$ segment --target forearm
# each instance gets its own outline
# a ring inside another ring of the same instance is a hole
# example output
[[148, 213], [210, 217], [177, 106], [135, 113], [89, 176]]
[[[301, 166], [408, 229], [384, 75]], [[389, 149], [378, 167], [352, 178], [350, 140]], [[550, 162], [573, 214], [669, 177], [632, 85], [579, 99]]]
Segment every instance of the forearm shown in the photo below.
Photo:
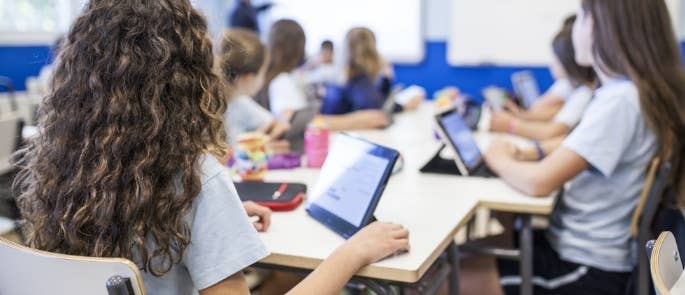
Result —
[[525, 162], [510, 158], [500, 158], [496, 160], [488, 162], [489, 167], [507, 183], [526, 194], [539, 197], [546, 196], [553, 190], [547, 187], [544, 182], [543, 176], [536, 174], [538, 162]]
[[289, 295], [308, 294], [339, 294], [340, 291], [352, 277], [364, 264], [358, 257], [360, 255], [350, 255], [350, 252], [343, 246], [332, 254], [329, 258], [324, 261], [308, 276], [288, 293]]
[[560, 98], [555, 97], [548, 94], [537, 102], [528, 110], [519, 114], [518, 117], [524, 119], [528, 120], [541, 121], [548, 121], [553, 119], [563, 105], [564, 101]]
[[564, 135], [570, 130], [565, 124], [556, 122], [541, 122], [521, 120], [517, 120], [511, 123], [511, 127], [513, 134], [532, 139], [537, 140], [546, 140], [554, 138], [559, 136]]
[[539, 161], [547, 155], [549, 155], [557, 149], [561, 144], [565, 138], [565, 136], [560, 136], [555, 138], [539, 142], [539, 145], [542, 151], [542, 155], [540, 155], [540, 152], [537, 147], [528, 147], [520, 149], [518, 153], [516, 158], [520, 161]]

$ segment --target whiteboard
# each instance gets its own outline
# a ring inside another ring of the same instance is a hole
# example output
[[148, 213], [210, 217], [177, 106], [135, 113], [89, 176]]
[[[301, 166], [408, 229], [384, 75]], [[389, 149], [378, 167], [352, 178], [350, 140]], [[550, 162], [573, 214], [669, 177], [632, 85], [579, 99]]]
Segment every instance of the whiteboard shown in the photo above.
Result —
[[[473, 65], [490, 64], [516, 66], [547, 66], [552, 58], [551, 40], [558, 31], [564, 19], [568, 16], [577, 12], [581, 0], [452, 0], [451, 30], [448, 42], [448, 60], [451, 65]], [[666, 0], [670, 7], [674, 26], [679, 27], [680, 0]]]
[[314, 54], [319, 51], [321, 42], [328, 39], [334, 42], [337, 53], [341, 52], [345, 35], [350, 28], [358, 26], [364, 26], [373, 30], [376, 36], [379, 50], [384, 57], [393, 62], [406, 63], [417, 63], [423, 60], [424, 54], [424, 42], [422, 36], [421, 13], [421, 0], [287, 0], [277, 0], [270, 13], [270, 19], [274, 21], [284, 18], [294, 19], [304, 28], [307, 39], [307, 54]]

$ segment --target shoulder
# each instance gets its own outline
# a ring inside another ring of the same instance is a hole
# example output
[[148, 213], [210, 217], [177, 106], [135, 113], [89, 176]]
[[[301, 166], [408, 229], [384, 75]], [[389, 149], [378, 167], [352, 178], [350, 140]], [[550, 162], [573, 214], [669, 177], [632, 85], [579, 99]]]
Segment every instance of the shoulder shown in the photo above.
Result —
[[639, 92], [636, 86], [633, 82], [627, 80], [625, 81], [620, 81], [612, 82], [596, 90], [595, 94], [595, 98], [592, 105], [593, 108], [608, 108], [627, 111], [640, 112]]
[[230, 174], [228, 168], [221, 164], [213, 155], [205, 154], [199, 159], [200, 167], [200, 172], [201, 182], [203, 189], [208, 186], [214, 183], [223, 178], [230, 179]]

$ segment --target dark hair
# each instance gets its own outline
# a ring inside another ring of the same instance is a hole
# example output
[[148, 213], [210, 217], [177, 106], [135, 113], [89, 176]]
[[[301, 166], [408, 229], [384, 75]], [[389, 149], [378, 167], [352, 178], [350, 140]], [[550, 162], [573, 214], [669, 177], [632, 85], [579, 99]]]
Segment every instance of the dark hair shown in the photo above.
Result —
[[[597, 66], [607, 74], [628, 77], [638, 87], [641, 110], [658, 141], [658, 157], [671, 163], [671, 174], [669, 178], [669, 196], [675, 196], [668, 202], [685, 208], [685, 200], [682, 196], [685, 191], [684, 163], [685, 149], [685, 74], [683, 70], [680, 50], [666, 4], [663, 0], [582, 0], [583, 13], [589, 13], [594, 21], [594, 45], [593, 52]], [[670, 193], [679, 193], [680, 197]]]
[[597, 80], [597, 76], [592, 67], [586, 67], [577, 64], [575, 58], [575, 52], [572, 39], [573, 25], [576, 20], [576, 16], [572, 15], [564, 20], [562, 28], [553, 39], [552, 48], [555, 55], [561, 64], [567, 74], [570, 81], [576, 87], [584, 85], [594, 88]]
[[184, 251], [191, 241], [191, 232], [185, 220], [195, 199], [201, 191], [200, 161], [204, 154], [223, 155], [225, 147], [223, 121], [226, 103], [220, 92], [219, 81], [213, 70], [213, 55], [205, 21], [188, 0], [91, 0], [83, 14], [76, 19], [68, 35], [52, 80], [52, 92], [44, 99], [39, 112], [39, 132], [17, 156], [24, 159], [15, 183], [29, 244], [39, 249], [72, 255], [129, 258], [154, 275], [161, 276], [182, 260]]
[[271, 81], [280, 74], [290, 72], [296, 69], [301, 63], [305, 56], [305, 44], [306, 40], [304, 32], [301, 26], [293, 20], [285, 19], [275, 22], [272, 26], [269, 35], [268, 43], [270, 54], [270, 61], [265, 80], [265, 87], [267, 88]]
[[282, 73], [288, 73], [296, 69], [304, 59], [305, 55], [305, 44], [306, 40], [304, 32], [302, 28], [297, 22], [287, 19], [277, 21], [273, 24], [270, 30], [268, 44], [270, 60], [265, 77], [264, 83], [261, 89], [255, 96], [255, 99], [263, 108], [270, 109], [270, 102], [269, 87], [274, 78]]
[[220, 70], [224, 78], [229, 85], [233, 84], [241, 75], [250, 74], [255, 74], [259, 72], [265, 60], [265, 48], [258, 37], [254, 32], [244, 29], [232, 29], [224, 35], [221, 45], [221, 49], [219, 61]]
[[326, 40], [321, 43], [321, 49], [324, 50], [330, 50], [330, 51], [334, 50], [334, 46], [333, 42], [329, 40]]

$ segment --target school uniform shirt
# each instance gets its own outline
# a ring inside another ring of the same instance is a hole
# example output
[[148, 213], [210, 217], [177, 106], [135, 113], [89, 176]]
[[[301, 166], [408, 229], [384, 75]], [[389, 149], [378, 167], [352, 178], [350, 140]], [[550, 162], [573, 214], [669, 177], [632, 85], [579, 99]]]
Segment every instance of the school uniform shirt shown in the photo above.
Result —
[[277, 116], [281, 116], [285, 110], [298, 110], [307, 107], [307, 99], [305, 91], [295, 75], [291, 73], [281, 73], [274, 78], [268, 86], [269, 102], [271, 113]]
[[224, 126], [228, 139], [229, 144], [234, 143], [238, 135], [243, 133], [255, 131], [261, 127], [269, 124], [275, 120], [274, 116], [267, 110], [261, 106], [249, 96], [244, 95], [233, 98], [229, 103], [224, 118]]
[[143, 272], [143, 279], [147, 294], [176, 295], [198, 294], [198, 291], [212, 286], [266, 257], [269, 253], [253, 226], [250, 222], [229, 175], [229, 171], [213, 156], [207, 155], [200, 160], [201, 185], [201, 192], [194, 201], [191, 209], [185, 219], [191, 232], [191, 241], [184, 254], [180, 263], [173, 265], [170, 272], [161, 277], [156, 277], [148, 272]]
[[563, 146], [583, 157], [591, 167], [570, 181], [557, 209], [553, 212], [547, 236], [550, 243], [563, 260], [590, 266], [606, 271], [627, 272], [632, 270], [633, 264], [630, 229], [631, 217], [645, 181], [647, 166], [657, 150], [657, 143], [654, 135], [647, 125], [641, 113], [638, 90], [632, 82], [625, 80], [614, 80], [597, 90], [580, 123], [563, 143]]
[[556, 80], [553, 85], [549, 88], [548, 92], [566, 101], [569, 96], [573, 93], [574, 89], [574, 88], [570, 80], [566, 78], [562, 78]]
[[554, 121], [565, 124], [570, 128], [574, 128], [580, 121], [593, 96], [593, 92], [588, 86], [580, 86], [571, 93], [561, 109], [554, 118]]
[[385, 103], [386, 97], [367, 75], [360, 75], [350, 79], [342, 89], [337, 90], [330, 86], [323, 101], [321, 112], [323, 114], [344, 114], [360, 110], [373, 109], [381, 109]]

